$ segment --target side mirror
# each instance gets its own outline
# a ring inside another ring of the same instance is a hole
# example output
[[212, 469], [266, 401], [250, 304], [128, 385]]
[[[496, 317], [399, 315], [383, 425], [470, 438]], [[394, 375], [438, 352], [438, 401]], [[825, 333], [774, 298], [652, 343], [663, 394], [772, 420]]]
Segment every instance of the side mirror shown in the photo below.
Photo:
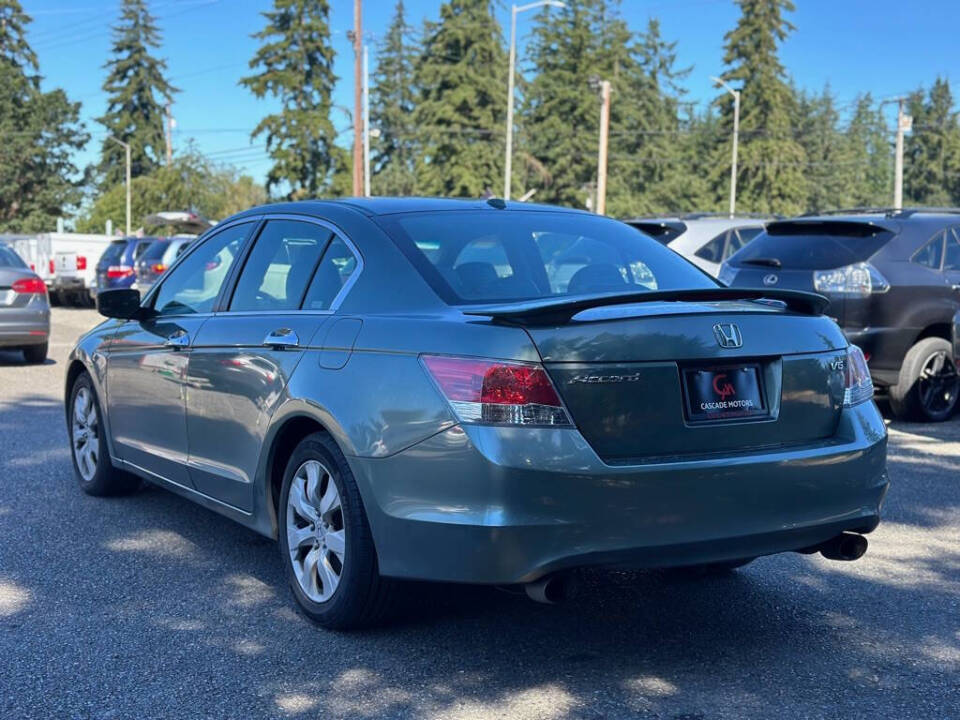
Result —
[[134, 289], [113, 289], [99, 292], [96, 299], [97, 309], [100, 314], [108, 318], [125, 319], [133, 319], [139, 317], [141, 313], [141, 299], [139, 291]]

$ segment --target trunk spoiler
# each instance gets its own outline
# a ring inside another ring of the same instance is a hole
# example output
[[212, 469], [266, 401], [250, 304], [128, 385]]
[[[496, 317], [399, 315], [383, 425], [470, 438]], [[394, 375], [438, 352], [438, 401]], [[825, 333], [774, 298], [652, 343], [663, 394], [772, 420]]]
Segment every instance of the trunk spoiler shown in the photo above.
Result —
[[592, 308], [626, 304], [653, 302], [703, 302], [749, 300], [763, 301], [769, 304], [776, 303], [796, 312], [811, 315], [821, 315], [829, 305], [829, 300], [821, 295], [809, 292], [781, 289], [751, 289], [719, 287], [715, 288], [628, 292], [586, 296], [582, 295], [477, 306], [460, 307], [464, 314], [474, 316], [486, 316], [506, 322], [551, 324], [569, 322], [576, 313]]

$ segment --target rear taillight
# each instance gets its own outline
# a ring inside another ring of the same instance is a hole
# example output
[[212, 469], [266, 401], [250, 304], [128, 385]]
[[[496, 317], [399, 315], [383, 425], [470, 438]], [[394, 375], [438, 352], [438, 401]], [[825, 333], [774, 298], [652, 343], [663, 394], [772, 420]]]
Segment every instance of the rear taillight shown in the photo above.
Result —
[[855, 345], [850, 345], [847, 350], [847, 355], [845, 365], [845, 376], [844, 407], [850, 407], [871, 399], [874, 394], [874, 389], [864, 353]]
[[86, 257], [81, 255], [76, 257], [76, 270], [86, 270], [87, 266], [87, 261]]
[[46, 294], [46, 288], [45, 283], [38, 277], [29, 277], [19, 279], [12, 284], [12, 290], [18, 294]]
[[151, 266], [151, 271], [157, 274], [162, 274], [166, 269], [166, 265], [158, 263]]
[[571, 421], [546, 371], [540, 364], [442, 356], [422, 356], [422, 362], [450, 404], [454, 412], [461, 422], [512, 425], [543, 426], [571, 426]]
[[132, 267], [124, 265], [120, 265], [118, 266], [109, 266], [107, 269], [107, 277], [111, 279], [117, 279], [129, 277], [134, 274], [134, 270]]
[[862, 262], [835, 269], [814, 271], [813, 276], [814, 288], [818, 292], [859, 296], [865, 296], [875, 293], [882, 293], [888, 291], [890, 287], [889, 283], [879, 271], [869, 263]]
[[48, 264], [49, 272], [52, 276], [55, 272], [55, 263], [53, 259], [51, 259]]

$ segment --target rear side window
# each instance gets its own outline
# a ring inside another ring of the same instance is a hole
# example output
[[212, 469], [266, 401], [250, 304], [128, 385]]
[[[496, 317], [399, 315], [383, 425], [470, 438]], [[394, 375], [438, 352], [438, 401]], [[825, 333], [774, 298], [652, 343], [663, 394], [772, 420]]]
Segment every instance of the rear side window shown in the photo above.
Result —
[[170, 244], [169, 242], [161, 241], [156, 241], [148, 246], [141, 256], [144, 261], [158, 260], [162, 259]]
[[140, 258], [156, 241], [151, 240], [149, 241], [139, 242], [134, 249], [133, 257], [135, 261]]
[[723, 258], [725, 242], [731, 231], [725, 231], [714, 238], [696, 251], [695, 255], [700, 258], [710, 262], [719, 263]]
[[936, 270], [940, 270], [942, 262], [945, 231], [941, 231], [931, 240], [914, 254], [911, 259], [913, 263]]
[[330, 310], [333, 303], [357, 268], [357, 258], [344, 241], [339, 238], [334, 237], [326, 251], [315, 273], [303, 304], [304, 309], [315, 310]]
[[893, 237], [894, 233], [866, 223], [844, 221], [824, 222], [773, 222], [750, 243], [732, 257], [731, 262], [736, 266], [749, 265], [753, 261], [778, 260], [783, 268], [798, 269], [832, 269], [867, 260], [878, 251]]
[[758, 236], [763, 231], [763, 227], [746, 227], [733, 230], [730, 236], [729, 241], [724, 253], [724, 259], [727, 259]]
[[717, 285], [687, 261], [630, 226], [611, 219], [593, 215], [543, 211], [480, 210], [470, 211], [407, 213], [382, 217], [383, 226], [437, 294], [450, 304], [481, 303], [662, 289], [711, 288]]
[[314, 270], [332, 235], [330, 230], [312, 223], [284, 220], [270, 220], [260, 234], [241, 272], [230, 306], [230, 311], [247, 311], [294, 310], [299, 308]]
[[957, 229], [953, 229], [946, 231], [946, 243], [944, 257], [943, 269], [955, 271], [960, 269], [960, 240]]

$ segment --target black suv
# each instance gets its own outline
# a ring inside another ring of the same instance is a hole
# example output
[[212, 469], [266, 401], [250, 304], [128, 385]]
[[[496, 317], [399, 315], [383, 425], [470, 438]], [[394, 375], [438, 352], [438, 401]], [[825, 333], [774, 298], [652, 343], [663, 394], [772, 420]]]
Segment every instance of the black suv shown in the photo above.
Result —
[[929, 421], [947, 420], [956, 406], [960, 383], [950, 344], [953, 314], [960, 308], [960, 209], [910, 209], [900, 210], [866, 209], [797, 218], [769, 223], [764, 233], [724, 262], [718, 278], [733, 287], [773, 287], [817, 291], [832, 300], [827, 313], [835, 319], [851, 342], [860, 346], [868, 360], [871, 374], [877, 387], [888, 392], [891, 407], [896, 416]]

